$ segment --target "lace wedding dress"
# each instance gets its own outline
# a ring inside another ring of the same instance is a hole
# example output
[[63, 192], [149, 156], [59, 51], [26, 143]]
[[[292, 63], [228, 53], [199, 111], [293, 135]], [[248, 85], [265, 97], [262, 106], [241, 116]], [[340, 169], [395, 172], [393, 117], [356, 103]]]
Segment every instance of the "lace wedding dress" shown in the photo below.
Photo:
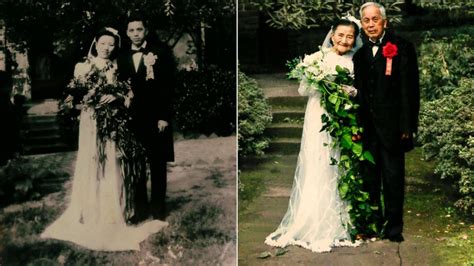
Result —
[[[298, 90], [301, 96], [309, 96], [305, 113], [304, 124], [301, 144], [288, 209], [276, 231], [266, 237], [265, 243], [272, 246], [283, 247], [289, 245], [298, 245], [316, 252], [329, 252], [333, 246], [357, 246], [359, 243], [352, 243], [348, 232], [344, 225], [349, 221], [349, 216], [344, 203], [338, 195], [338, 181], [339, 175], [337, 166], [330, 165], [331, 157], [339, 159], [339, 151], [323, 145], [332, 141], [330, 136], [326, 131], [320, 132], [322, 126], [321, 115], [326, 112], [320, 104], [320, 92], [310, 87], [303, 80]], [[352, 53], [341, 56], [329, 50], [324, 57], [324, 65], [336, 73], [335, 69], [337, 65], [348, 68], [353, 74]]]
[[[125, 193], [121, 168], [118, 156], [118, 151], [114, 142], [109, 140], [105, 144], [106, 161], [102, 170], [97, 156], [98, 150], [96, 121], [93, 116], [95, 111], [91, 108], [85, 108], [81, 111], [79, 131], [79, 147], [73, 179], [72, 190], [69, 206], [61, 216], [56, 220], [41, 234], [41, 238], [50, 238], [73, 242], [89, 249], [109, 251], [134, 250], [140, 250], [139, 244], [150, 235], [159, 231], [166, 226], [166, 222], [155, 220], [145, 222], [137, 226], [130, 226], [126, 224], [123, 214], [125, 203]], [[105, 59], [95, 58], [90, 62], [100, 69], [105, 69], [106, 63]], [[81, 68], [88, 68], [88, 66], [79, 64], [76, 66], [75, 77]]]

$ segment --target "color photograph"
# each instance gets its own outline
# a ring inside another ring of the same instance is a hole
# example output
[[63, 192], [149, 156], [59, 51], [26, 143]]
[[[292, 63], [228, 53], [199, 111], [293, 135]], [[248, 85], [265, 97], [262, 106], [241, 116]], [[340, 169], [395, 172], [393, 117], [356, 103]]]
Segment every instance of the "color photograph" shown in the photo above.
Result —
[[473, 265], [473, 187], [473, 80], [472, 73], [473, 1], [269, 1], [239, 0], [238, 13], [239, 108], [238, 265]]

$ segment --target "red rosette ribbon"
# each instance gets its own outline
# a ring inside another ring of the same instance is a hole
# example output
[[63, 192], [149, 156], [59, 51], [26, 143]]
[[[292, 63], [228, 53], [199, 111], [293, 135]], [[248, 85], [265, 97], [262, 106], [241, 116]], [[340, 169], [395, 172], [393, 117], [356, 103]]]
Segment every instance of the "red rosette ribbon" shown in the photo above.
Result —
[[383, 56], [387, 59], [385, 75], [386, 75], [390, 76], [392, 71], [392, 58], [397, 55], [398, 55], [398, 47], [394, 44], [390, 42], [386, 42], [388, 43], [383, 47], [382, 53], [383, 51]]

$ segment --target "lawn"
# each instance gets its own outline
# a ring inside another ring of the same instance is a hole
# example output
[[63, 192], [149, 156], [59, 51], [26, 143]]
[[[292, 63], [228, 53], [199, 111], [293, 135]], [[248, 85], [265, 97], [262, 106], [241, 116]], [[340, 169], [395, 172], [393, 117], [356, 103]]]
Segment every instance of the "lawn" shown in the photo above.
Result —
[[[406, 175], [405, 226], [404, 235], [407, 240], [400, 248], [403, 252], [406, 261], [420, 261], [417, 257], [420, 253], [412, 253], [409, 249], [417, 249], [431, 258], [433, 263], [438, 263], [442, 265], [472, 265], [474, 261], [474, 227], [471, 221], [456, 213], [452, 206], [451, 188], [443, 184], [439, 178], [433, 174], [434, 163], [423, 161], [420, 148], [407, 154], [406, 161]], [[277, 227], [288, 204], [289, 190], [293, 181], [294, 168], [296, 163], [296, 155], [268, 155], [258, 158], [240, 160], [239, 217], [239, 264], [246, 265], [253, 265], [258, 263], [257, 256], [261, 253], [272, 249], [263, 244], [264, 237]], [[310, 262], [313, 255], [309, 252], [300, 254], [298, 249], [291, 249], [293, 253], [282, 255], [289, 257], [297, 255], [300, 263]], [[304, 256], [310, 257], [305, 261]], [[280, 261], [270, 261], [274, 263]]]
[[[140, 244], [140, 251], [113, 252], [92, 251], [68, 242], [40, 239], [39, 234], [64, 211], [67, 206], [72, 183], [70, 179], [75, 161], [75, 152], [51, 154], [35, 157], [31, 163], [37, 165], [46, 165], [52, 169], [56, 168], [61, 175], [66, 171], [66, 176], [62, 183], [56, 182], [53, 186], [40, 186], [40, 191], [33, 196], [34, 200], [7, 205], [0, 208], [0, 265], [152, 265], [193, 265], [235, 265], [236, 249], [235, 220], [236, 216], [235, 171], [235, 137], [180, 141], [176, 143], [177, 161], [169, 165], [167, 203], [170, 212], [166, 220], [170, 224], [164, 230], [152, 235]], [[37, 169], [34, 167], [25, 167], [25, 169]], [[48, 187], [48, 191], [43, 191], [43, 187]]]

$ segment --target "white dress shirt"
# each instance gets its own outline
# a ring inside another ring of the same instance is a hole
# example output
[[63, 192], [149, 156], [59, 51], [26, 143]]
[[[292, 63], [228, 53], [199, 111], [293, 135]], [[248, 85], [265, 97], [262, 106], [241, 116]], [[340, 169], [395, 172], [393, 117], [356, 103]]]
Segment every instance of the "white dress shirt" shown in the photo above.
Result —
[[[374, 57], [375, 56], [379, 48], [379, 46], [375, 45], [372, 48], [372, 52]], [[379, 42], [381, 44], [383, 40], [385, 33], [385, 31], [380, 38], [380, 39], [377, 40], [377, 42]], [[370, 42], [375, 43], [375, 42], [369, 39]]]
[[[143, 53], [142, 52], [138, 52], [133, 54], [133, 61], [136, 73], [138, 70], [138, 69], [141, 59], [143, 55]], [[131, 49], [134, 50], [139, 50], [141, 48], [146, 48], [147, 43], [145, 40], [144, 43], [139, 47], [138, 47], [133, 44], [132, 45]]]

